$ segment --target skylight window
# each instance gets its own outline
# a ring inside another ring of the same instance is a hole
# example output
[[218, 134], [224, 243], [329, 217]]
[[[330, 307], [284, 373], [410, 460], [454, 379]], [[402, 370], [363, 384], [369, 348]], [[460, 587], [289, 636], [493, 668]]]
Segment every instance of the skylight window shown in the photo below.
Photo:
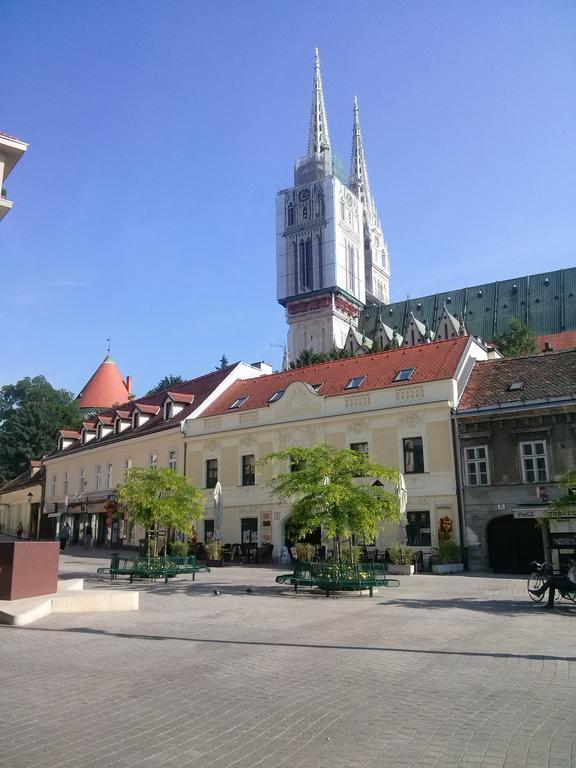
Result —
[[233, 403], [229, 406], [229, 410], [236, 409], [240, 408], [249, 398], [249, 396], [244, 396], [239, 398]]
[[366, 375], [361, 376], [353, 377], [348, 383], [344, 389], [356, 389], [360, 387], [366, 379]]
[[394, 381], [407, 381], [411, 379], [416, 369], [415, 367], [411, 367], [413, 368], [402, 369], [398, 372], [394, 378]]
[[285, 391], [285, 389], [281, 389], [279, 390], [278, 390], [269, 398], [268, 403], [272, 403], [275, 402], [281, 398]]
[[508, 387], [508, 391], [519, 391], [523, 389], [524, 387], [524, 382], [518, 381], [511, 383]]

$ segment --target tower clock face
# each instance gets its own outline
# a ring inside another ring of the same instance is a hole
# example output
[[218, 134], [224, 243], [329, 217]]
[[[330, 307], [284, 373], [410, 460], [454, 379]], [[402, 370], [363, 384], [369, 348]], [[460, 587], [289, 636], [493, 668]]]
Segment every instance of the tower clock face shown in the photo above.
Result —
[[305, 202], [309, 199], [310, 195], [310, 193], [309, 189], [305, 188], [306, 189], [302, 189], [299, 193], [299, 199], [301, 202]]

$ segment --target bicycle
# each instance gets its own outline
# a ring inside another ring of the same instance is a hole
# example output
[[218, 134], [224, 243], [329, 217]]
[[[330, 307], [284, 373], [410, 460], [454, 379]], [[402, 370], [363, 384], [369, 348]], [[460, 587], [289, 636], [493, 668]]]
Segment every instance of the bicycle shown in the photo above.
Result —
[[539, 563], [536, 561], [532, 561], [531, 566], [535, 568], [528, 577], [527, 584], [528, 594], [532, 601], [537, 602], [541, 602], [544, 596], [544, 592], [540, 595], [535, 595], [532, 592], [541, 588], [544, 584], [553, 574], [553, 565], [548, 562]]

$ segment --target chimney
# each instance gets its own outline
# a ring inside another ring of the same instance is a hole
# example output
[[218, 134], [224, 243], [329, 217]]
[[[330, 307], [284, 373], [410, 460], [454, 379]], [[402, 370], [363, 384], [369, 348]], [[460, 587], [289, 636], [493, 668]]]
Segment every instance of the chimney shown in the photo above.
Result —
[[553, 349], [549, 341], [546, 341], [544, 347], [543, 352], [552, 352], [553, 350]]
[[127, 376], [126, 379], [126, 387], [129, 395], [133, 394], [132, 393], [132, 378], [131, 376]]

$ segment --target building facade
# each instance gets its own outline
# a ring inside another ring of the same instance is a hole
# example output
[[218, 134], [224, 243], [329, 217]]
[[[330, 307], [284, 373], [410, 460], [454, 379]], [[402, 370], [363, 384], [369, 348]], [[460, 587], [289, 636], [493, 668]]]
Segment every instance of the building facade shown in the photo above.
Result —
[[567, 472], [576, 468], [576, 350], [519, 358], [491, 360], [477, 363], [454, 417], [460, 447], [459, 469], [464, 525], [463, 540], [471, 570], [528, 573], [532, 560], [552, 559], [557, 568], [576, 552], [576, 516], [554, 519], [551, 503], [565, 492], [560, 483]]
[[187, 457], [187, 473], [192, 483], [206, 492], [206, 518], [199, 526], [198, 535], [209, 538], [214, 530], [213, 489], [219, 481], [222, 487], [224, 513], [222, 529], [224, 543], [272, 544], [277, 558], [286, 543], [291, 507], [273, 500], [266, 485], [273, 471], [285, 471], [285, 467], [258, 466], [258, 458], [290, 446], [311, 447], [321, 442], [368, 452], [376, 462], [399, 469], [405, 476], [408, 495], [407, 523], [404, 531], [397, 524], [383, 527], [376, 543], [382, 550], [406, 536], [407, 543], [426, 554], [437, 544], [440, 518], [450, 517], [456, 538], [459, 534], [458, 504], [450, 410], [457, 404], [476, 359], [485, 360], [487, 352], [472, 339], [463, 337], [450, 341], [325, 363], [235, 383], [198, 418], [183, 421]]
[[0, 488], [0, 532], [5, 535], [16, 536], [20, 522], [22, 525], [22, 539], [36, 539], [38, 534], [44, 483], [44, 469], [41, 461], [32, 461], [28, 470]]
[[13, 206], [13, 202], [9, 199], [7, 190], [5, 187], [5, 181], [15, 166], [27, 150], [28, 144], [16, 138], [0, 132], [0, 222]]

